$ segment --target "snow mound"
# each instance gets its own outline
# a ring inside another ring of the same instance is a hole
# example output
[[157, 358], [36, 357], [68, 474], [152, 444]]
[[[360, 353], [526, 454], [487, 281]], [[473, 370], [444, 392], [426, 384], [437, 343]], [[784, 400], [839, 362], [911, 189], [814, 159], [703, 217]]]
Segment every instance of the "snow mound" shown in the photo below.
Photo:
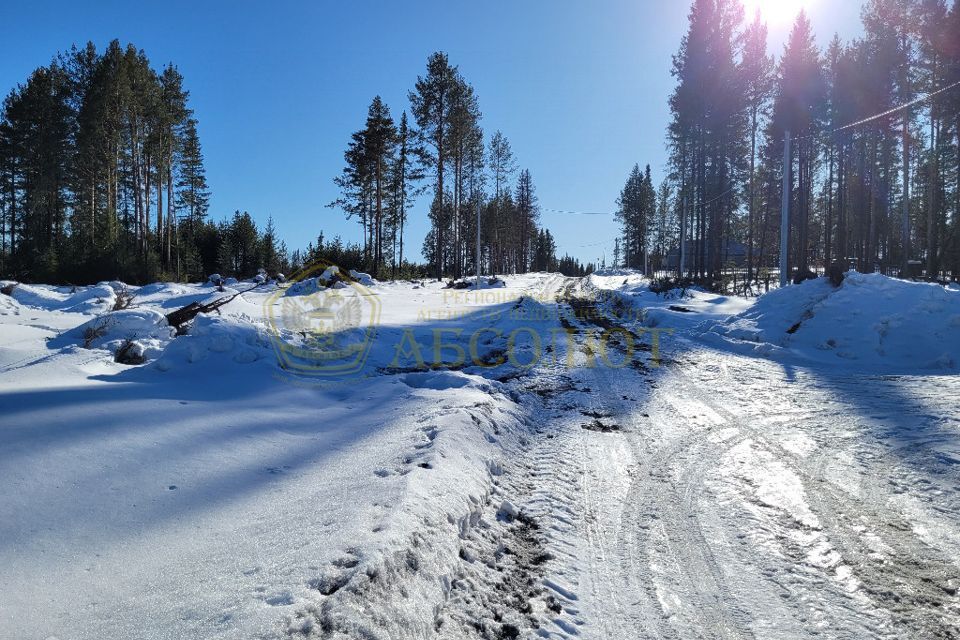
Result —
[[113, 308], [118, 288], [113, 285], [118, 283], [101, 283], [95, 286], [85, 287], [60, 287], [20, 284], [12, 291], [12, 297], [23, 305], [50, 311], [58, 311], [89, 314], [94, 313], [102, 313]]
[[372, 286], [378, 283], [370, 275], [366, 273], [353, 270], [350, 270], [349, 273], [351, 279], [365, 286]]
[[[14, 296], [0, 294], [0, 315], [19, 315], [21, 306]], [[0, 281], [0, 287], [12, 284], [8, 281]]]
[[403, 383], [412, 388], [422, 389], [439, 390], [462, 388], [470, 384], [471, 380], [466, 376], [454, 372], [432, 371], [433, 372], [412, 373], [406, 374], [403, 378]]
[[166, 371], [207, 360], [209, 364], [221, 363], [235, 372], [234, 364], [248, 364], [262, 360], [271, 355], [272, 345], [258, 326], [241, 318], [235, 318], [200, 315], [193, 321], [188, 335], [179, 338], [171, 343], [155, 363], [156, 369]]
[[890, 368], [923, 369], [956, 369], [960, 360], [960, 292], [937, 284], [902, 281], [881, 275], [850, 272], [841, 287], [835, 289], [823, 278], [773, 291], [761, 297], [752, 308], [708, 329], [705, 335], [752, 350], [759, 355], [793, 355], [816, 361], [877, 369], [881, 372]]
[[159, 282], [141, 286], [134, 292], [138, 299], [148, 297], [155, 297], [163, 299], [188, 293], [191, 290], [185, 285], [176, 283]]
[[310, 295], [319, 291], [325, 290], [326, 287], [321, 285], [316, 277], [313, 277], [295, 282], [288, 287], [284, 293], [284, 296], [303, 296]]
[[[455, 289], [459, 290], [472, 289], [476, 290], [477, 286], [476, 276], [471, 277], [465, 277], [458, 280], [451, 280], [445, 285], [445, 288]], [[481, 277], [480, 289], [499, 289], [507, 286], [504, 280], [495, 276]]]
[[647, 276], [637, 270], [620, 268], [599, 270], [588, 275], [584, 280], [584, 287], [600, 290], [609, 290], [629, 294], [637, 294], [645, 292], [649, 286], [650, 280]]
[[134, 351], [148, 360], [157, 357], [174, 336], [175, 332], [168, 324], [165, 316], [155, 310], [138, 308], [118, 311], [96, 317], [66, 332], [49, 344], [54, 347], [77, 345], [92, 349], [105, 349], [114, 353], [129, 340], [135, 342]]
[[[329, 266], [318, 276], [303, 279], [295, 282], [288, 287], [284, 295], [289, 296], [308, 295], [331, 288], [336, 289], [346, 288], [339, 266]], [[349, 271], [349, 278], [366, 286], [371, 286], [378, 283], [370, 276], [361, 272]]]

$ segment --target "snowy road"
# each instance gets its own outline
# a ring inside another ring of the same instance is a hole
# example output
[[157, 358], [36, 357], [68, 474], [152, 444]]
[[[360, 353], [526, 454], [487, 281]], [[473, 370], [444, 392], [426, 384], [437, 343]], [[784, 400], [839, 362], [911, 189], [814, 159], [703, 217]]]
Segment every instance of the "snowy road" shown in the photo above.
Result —
[[[960, 381], [954, 376], [878, 376], [785, 367], [765, 360], [716, 351], [680, 337], [668, 348], [667, 365], [655, 371], [582, 367], [559, 375], [553, 386], [570, 390], [547, 399], [543, 429], [554, 436], [535, 449], [529, 472], [549, 482], [529, 497], [529, 509], [546, 523], [546, 546], [557, 559], [547, 565], [547, 578], [566, 586], [554, 595], [568, 610], [545, 623], [545, 629], [560, 636], [608, 638], [802, 638], [817, 634], [832, 638], [902, 637], [949, 638], [960, 636], [960, 509]], [[595, 414], [611, 425], [609, 430], [584, 429]]]
[[[960, 377], [950, 372], [895, 374], [757, 357], [703, 336], [703, 325], [739, 312], [748, 304], [702, 293], [676, 304], [644, 298], [642, 313], [625, 321], [581, 282], [543, 273], [508, 278], [508, 287], [487, 300], [460, 299], [438, 286], [377, 285], [385, 316], [371, 365], [377, 371], [361, 385], [301, 386], [277, 379], [272, 350], [261, 342], [264, 296], [245, 294], [225, 314], [166, 344], [157, 363], [128, 368], [112, 362], [108, 351], [62, 345], [66, 331], [91, 318], [103, 294], [26, 289], [21, 301], [0, 298], [0, 395], [6, 406], [0, 424], [0, 600], [0, 637], [4, 640], [115, 638], [778, 638], [956, 638], [960, 631]], [[397, 362], [398, 345], [418, 343], [425, 358], [481, 350], [485, 364], [507, 359], [499, 368], [456, 363], [419, 373], [415, 362]], [[168, 309], [210, 292], [195, 286], [152, 285], [139, 293], [143, 308]], [[661, 363], [649, 349], [651, 325], [663, 329]], [[63, 312], [73, 295], [85, 295], [93, 311]], [[507, 340], [533, 329], [543, 343]], [[539, 354], [535, 367], [516, 366]]]

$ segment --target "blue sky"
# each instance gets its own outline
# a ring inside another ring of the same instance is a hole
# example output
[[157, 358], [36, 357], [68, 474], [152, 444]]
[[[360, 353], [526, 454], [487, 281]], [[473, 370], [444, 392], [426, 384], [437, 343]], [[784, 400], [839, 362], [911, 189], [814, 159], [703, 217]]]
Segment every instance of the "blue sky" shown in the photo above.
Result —
[[[659, 180], [665, 163], [664, 131], [668, 120], [667, 97], [672, 90], [671, 59], [685, 30], [689, 3], [684, 0], [563, 0], [376, 2], [367, 0], [302, 2], [233, 0], [229, 2], [88, 2], [38, 0], [5, 4], [0, 25], [0, 91], [6, 92], [60, 50], [91, 40], [101, 49], [114, 37], [144, 49], [156, 67], [173, 61], [183, 73], [199, 123], [212, 197], [211, 216], [218, 220], [238, 209], [250, 211], [262, 224], [271, 215], [289, 248], [302, 247], [321, 232], [359, 240], [359, 227], [325, 204], [337, 197], [332, 178], [339, 173], [349, 134], [362, 126], [370, 99], [379, 93], [397, 116], [409, 106], [406, 96], [432, 51], [445, 50], [478, 92], [486, 132], [500, 129], [510, 140], [520, 166], [531, 170], [543, 208], [583, 211], [613, 211], [618, 191], [634, 163], [649, 164]], [[561, 250], [586, 261], [610, 255], [617, 228], [612, 216], [579, 216], [544, 212], [541, 222], [554, 232]], [[859, 3], [851, 0], [805, 0], [821, 44], [836, 30], [846, 39], [859, 33]], [[411, 215], [410, 248], [418, 251], [427, 227], [424, 201]], [[789, 24], [772, 24], [771, 46], [779, 53]]]

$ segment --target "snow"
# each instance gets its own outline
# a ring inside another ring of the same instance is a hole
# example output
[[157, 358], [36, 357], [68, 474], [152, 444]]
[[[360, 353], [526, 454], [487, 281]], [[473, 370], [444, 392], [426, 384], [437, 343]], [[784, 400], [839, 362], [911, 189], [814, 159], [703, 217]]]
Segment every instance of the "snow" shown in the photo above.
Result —
[[165, 315], [158, 311], [145, 308], [109, 312], [91, 319], [64, 333], [50, 343], [51, 347], [63, 347], [73, 344], [89, 349], [103, 349], [114, 353], [126, 340], [134, 341], [140, 344], [146, 357], [153, 358], [160, 354], [173, 337], [175, 332], [168, 324]]
[[879, 274], [861, 274], [851, 271], [839, 288], [834, 288], [823, 278], [807, 281], [800, 285], [774, 291], [761, 297], [753, 307], [710, 328], [710, 333], [728, 344], [764, 355], [797, 358], [852, 368], [880, 371], [934, 370], [955, 371], [960, 363], [960, 292], [934, 283], [919, 283], [896, 280]]
[[[435, 603], [443, 598], [441, 576], [457, 558], [456, 537], [478, 523], [473, 515], [490, 493], [493, 473], [520, 432], [515, 403], [484, 378], [455, 371], [430, 371], [322, 384], [289, 376], [278, 365], [264, 309], [269, 291], [243, 294], [217, 315], [197, 317], [187, 335], [174, 339], [163, 314], [190, 302], [218, 299], [232, 294], [212, 292], [207, 285], [155, 284], [138, 289], [134, 308], [95, 315], [79, 312], [69, 293], [52, 287], [26, 287], [24, 298], [1, 301], [0, 398], [8, 409], [0, 422], [0, 474], [17, 489], [0, 500], [0, 592], [4, 601], [0, 637], [34, 638], [282, 636], [286, 628], [321, 628], [325, 589], [344, 584], [337, 625], [360, 625], [356, 605], [369, 597], [358, 583], [372, 576], [408, 575], [408, 562], [417, 562], [418, 603], [384, 592], [377, 619], [393, 610], [391, 628], [402, 636], [430, 627]], [[385, 332], [392, 336], [424, 309], [444, 307], [438, 287], [421, 300], [410, 300], [410, 286], [383, 286]], [[147, 365], [130, 367], [113, 363], [113, 350], [129, 337], [151, 346]], [[374, 351], [368, 374], [394, 360], [393, 344], [386, 341]], [[428, 355], [433, 343], [426, 327], [417, 337]], [[82, 290], [88, 300], [107, 291], [94, 287]], [[82, 346], [90, 328], [99, 329], [87, 349]], [[438, 551], [416, 551], [417, 539]]]
[[600, 270], [586, 277], [580, 286], [581, 295], [597, 300], [606, 313], [616, 318], [623, 324], [666, 329], [687, 330], [707, 322], [723, 320], [750, 307], [753, 301], [732, 296], [719, 295], [694, 287], [683, 290], [678, 289], [665, 294], [658, 294], [650, 291], [650, 279], [636, 271], [623, 269]]
[[[504, 276], [502, 289], [452, 290], [437, 282], [379, 282], [351, 272], [355, 282], [333, 292], [315, 279], [285, 287], [266, 284], [193, 321], [185, 335], [175, 337], [164, 315], [187, 304], [221, 299], [245, 288], [165, 283], [130, 288], [132, 307], [113, 312], [118, 282], [80, 288], [24, 285], [0, 299], [0, 467], [0, 639], [145, 638], [598, 638], [736, 636], [761, 638], [944, 636], [960, 622], [956, 591], [960, 552], [960, 384], [956, 375], [959, 290], [850, 273], [840, 290], [815, 280], [749, 301], [692, 289], [684, 295], [657, 296], [641, 273], [607, 270], [578, 281], [550, 273]], [[280, 365], [277, 343], [298, 348], [328, 336], [333, 344], [367, 349], [366, 360], [351, 374], [326, 377]], [[623, 368], [605, 367], [595, 353], [599, 335], [609, 323], [638, 333], [661, 328], [662, 363], [641, 348]], [[379, 315], [372, 335], [358, 322], [327, 336], [276, 318], [375, 303]], [[115, 349], [130, 338], [144, 348], [145, 365], [114, 363]], [[603, 312], [603, 318], [580, 317], [563, 300], [582, 298]]]
[[350, 270], [349, 273], [350, 277], [355, 281], [365, 286], [372, 286], [376, 284], [376, 281], [369, 274], [353, 270]]
[[96, 286], [79, 288], [20, 284], [13, 291], [13, 298], [24, 305], [44, 309], [75, 313], [99, 313], [112, 308], [115, 302], [116, 296], [116, 289], [108, 283], [102, 283]]

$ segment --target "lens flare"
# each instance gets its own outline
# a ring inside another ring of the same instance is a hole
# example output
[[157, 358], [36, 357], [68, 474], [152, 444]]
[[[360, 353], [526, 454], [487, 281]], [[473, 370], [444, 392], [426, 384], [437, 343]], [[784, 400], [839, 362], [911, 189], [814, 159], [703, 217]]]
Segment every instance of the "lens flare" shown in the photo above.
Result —
[[744, 0], [745, 13], [747, 20], [751, 20], [755, 12], [759, 11], [762, 18], [772, 26], [775, 26], [792, 23], [801, 10], [805, 10], [809, 14], [811, 8], [816, 0]]

